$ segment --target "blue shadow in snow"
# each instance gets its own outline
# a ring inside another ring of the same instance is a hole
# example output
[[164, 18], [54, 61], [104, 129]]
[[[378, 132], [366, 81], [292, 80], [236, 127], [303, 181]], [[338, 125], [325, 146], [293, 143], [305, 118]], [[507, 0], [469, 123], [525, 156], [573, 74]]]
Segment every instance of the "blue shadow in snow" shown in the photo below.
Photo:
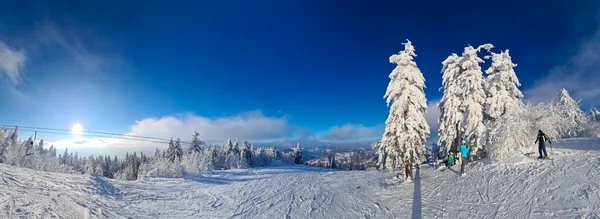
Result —
[[418, 219], [422, 218], [422, 205], [421, 194], [420, 173], [420, 169], [416, 168], [415, 174], [414, 187], [413, 198], [412, 215], [411, 219]]
[[103, 177], [97, 176], [92, 176], [92, 185], [96, 188], [96, 192], [100, 195], [104, 196], [108, 195], [109, 196], [114, 196], [118, 193], [118, 189], [117, 189], [108, 181]]
[[186, 177], [185, 180], [193, 181], [195, 182], [211, 184], [222, 185], [238, 182], [245, 182], [249, 181], [256, 180], [264, 179], [265, 177], [250, 178], [240, 179], [232, 179], [221, 177], [211, 176], [207, 176], [209, 177]]

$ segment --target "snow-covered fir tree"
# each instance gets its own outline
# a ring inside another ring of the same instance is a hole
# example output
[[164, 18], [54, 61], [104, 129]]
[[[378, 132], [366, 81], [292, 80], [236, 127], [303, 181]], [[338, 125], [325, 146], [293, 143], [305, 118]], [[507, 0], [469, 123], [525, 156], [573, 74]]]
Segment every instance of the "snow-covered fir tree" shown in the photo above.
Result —
[[298, 142], [296, 147], [295, 147], [293, 152], [294, 156], [294, 163], [297, 164], [301, 164], [303, 163], [302, 154], [302, 148]]
[[238, 140], [236, 137], [236, 140], [232, 148], [233, 153], [235, 154], [239, 154], [240, 152], [239, 143], [238, 145]]
[[226, 143], [223, 146], [223, 152], [227, 155], [231, 154], [232, 152], [233, 154], [233, 144], [231, 140], [232, 139], [228, 139]]
[[584, 112], [580, 108], [577, 101], [574, 100], [569, 94], [567, 90], [563, 88], [558, 94], [558, 106], [561, 111], [562, 116], [568, 119], [568, 124], [563, 124], [565, 128], [564, 132], [560, 133], [562, 137], [575, 137], [579, 135], [586, 123], [587, 117], [586, 119]]
[[175, 148], [174, 146], [175, 151], [175, 155], [178, 160], [181, 161], [181, 159], [184, 153], [183, 154], [183, 150], [181, 144], [181, 140], [178, 138], [175, 143]]
[[179, 139], [176, 139], [178, 140], [174, 142], [172, 138], [169, 142], [169, 146], [167, 150], [165, 155], [166, 157], [170, 162], [181, 161], [181, 156], [183, 155], [183, 151], [182, 151]]
[[[442, 62], [443, 79], [442, 84], [443, 96], [438, 106], [440, 109], [441, 115], [439, 120], [440, 124], [438, 145], [444, 146], [448, 152], [457, 136], [466, 141], [469, 148], [473, 155], [483, 148], [485, 141], [486, 127], [484, 123], [484, 106], [486, 102], [486, 94], [484, 88], [486, 85], [481, 68], [479, 64], [485, 62], [476, 54], [482, 49], [490, 50], [493, 46], [490, 44], [485, 44], [475, 48], [471, 46], [465, 47], [461, 57], [454, 54], [450, 55], [446, 60]], [[458, 124], [461, 136], [457, 135], [456, 125]]]
[[238, 168], [247, 168], [251, 167], [252, 155], [252, 151], [247, 141], [243, 141], [242, 145], [240, 149], [240, 167]]
[[205, 143], [198, 138], [199, 134], [195, 130], [192, 136], [192, 140], [190, 146], [189, 150], [188, 148], [188, 153], [192, 153], [194, 152], [198, 153], [201, 152], [202, 149], [201, 146], [202, 145]]
[[485, 56], [489, 59], [491, 58], [492, 62], [491, 66], [485, 71], [488, 76], [486, 79], [487, 83], [486, 91], [488, 92], [488, 97], [486, 101], [485, 110], [486, 114], [492, 119], [498, 119], [505, 115], [509, 116], [524, 110], [524, 105], [522, 101], [523, 95], [518, 87], [521, 86], [514, 70], [517, 65], [512, 62], [512, 58], [509, 54], [509, 49], [498, 54], [493, 52], [491, 56]]
[[600, 111], [598, 109], [594, 108], [592, 109], [588, 112], [589, 120], [596, 122], [600, 122]]
[[430, 132], [429, 127], [425, 119], [424, 115], [427, 109], [427, 105], [424, 90], [425, 84], [425, 79], [413, 59], [416, 56], [414, 47], [409, 40], [403, 44], [405, 48], [399, 54], [395, 54], [389, 57], [390, 63], [398, 65], [389, 75], [390, 80], [384, 97], [390, 110], [386, 123], [386, 127], [382, 138], [380, 142], [378, 154], [385, 167], [389, 169], [394, 169], [401, 160], [408, 157], [412, 163], [420, 163], [424, 158], [425, 147], [424, 143]]
[[[507, 147], [514, 146], [505, 144], [515, 144], [515, 139], [509, 140], [504, 137], [500, 137], [499, 133], [501, 128], [514, 129], [507, 121], [500, 120], [510, 120], [524, 112], [525, 106], [522, 101], [523, 95], [519, 88], [520, 84], [514, 69], [517, 65], [512, 62], [512, 58], [509, 54], [509, 49], [500, 53], [491, 52], [491, 55], [484, 58], [492, 60], [492, 64], [486, 71], [487, 76], [486, 81], [487, 98], [485, 104], [484, 114], [486, 117], [486, 122], [487, 132], [485, 145], [492, 145], [499, 148], [487, 148], [498, 153], [506, 153], [503, 147]], [[521, 141], [526, 141], [526, 139], [521, 139]], [[512, 136], [516, 139], [517, 136]]]

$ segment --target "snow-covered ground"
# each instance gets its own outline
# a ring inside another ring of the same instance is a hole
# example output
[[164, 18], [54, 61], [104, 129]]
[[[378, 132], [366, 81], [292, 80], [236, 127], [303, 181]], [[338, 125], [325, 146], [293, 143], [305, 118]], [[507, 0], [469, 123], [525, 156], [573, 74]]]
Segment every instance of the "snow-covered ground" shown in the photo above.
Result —
[[468, 175], [461, 177], [457, 172], [459, 167], [447, 170], [434, 169], [425, 165], [414, 174], [419, 179], [412, 183], [392, 184], [389, 173], [378, 171], [340, 171], [303, 166], [292, 166], [280, 165], [248, 170], [216, 171], [211, 175], [196, 179], [179, 179], [147, 178], [140, 182], [117, 181], [93, 176], [50, 173], [0, 165], [0, 218], [53, 218], [98, 218], [99, 214], [106, 218], [436, 218], [600, 218], [600, 141], [595, 139], [573, 139], [555, 143], [550, 153], [554, 160], [525, 159], [511, 164], [493, 164], [471, 163], [467, 168]]

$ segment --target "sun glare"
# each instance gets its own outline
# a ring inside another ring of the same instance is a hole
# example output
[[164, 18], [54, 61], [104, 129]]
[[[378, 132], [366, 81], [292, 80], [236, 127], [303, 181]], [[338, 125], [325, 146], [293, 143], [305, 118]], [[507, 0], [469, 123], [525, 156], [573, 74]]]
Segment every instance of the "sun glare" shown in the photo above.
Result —
[[80, 135], [83, 131], [83, 126], [81, 124], [77, 123], [72, 126], [71, 133], [75, 135]]

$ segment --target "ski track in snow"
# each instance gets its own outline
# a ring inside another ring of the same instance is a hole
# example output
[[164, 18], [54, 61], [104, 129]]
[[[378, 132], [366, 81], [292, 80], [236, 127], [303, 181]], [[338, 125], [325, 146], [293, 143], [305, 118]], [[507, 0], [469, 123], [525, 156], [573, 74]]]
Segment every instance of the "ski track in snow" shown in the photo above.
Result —
[[[146, 178], [137, 182], [112, 180], [107, 178], [82, 175], [47, 173], [0, 164], [0, 218], [331, 218], [408, 218], [412, 217], [436, 218], [600, 218], [600, 144], [595, 144], [596, 150], [554, 148], [550, 154], [555, 160], [538, 160], [530, 159], [518, 164], [485, 164], [476, 161], [467, 165], [467, 176], [462, 176], [458, 173], [459, 165], [445, 171], [424, 165], [420, 168], [420, 178], [411, 183], [398, 183], [392, 180], [390, 173], [383, 171], [341, 171], [302, 166], [275, 166], [245, 170], [216, 171], [199, 178]], [[597, 139], [579, 139], [562, 142], [566, 145], [593, 142], [600, 143]]]

